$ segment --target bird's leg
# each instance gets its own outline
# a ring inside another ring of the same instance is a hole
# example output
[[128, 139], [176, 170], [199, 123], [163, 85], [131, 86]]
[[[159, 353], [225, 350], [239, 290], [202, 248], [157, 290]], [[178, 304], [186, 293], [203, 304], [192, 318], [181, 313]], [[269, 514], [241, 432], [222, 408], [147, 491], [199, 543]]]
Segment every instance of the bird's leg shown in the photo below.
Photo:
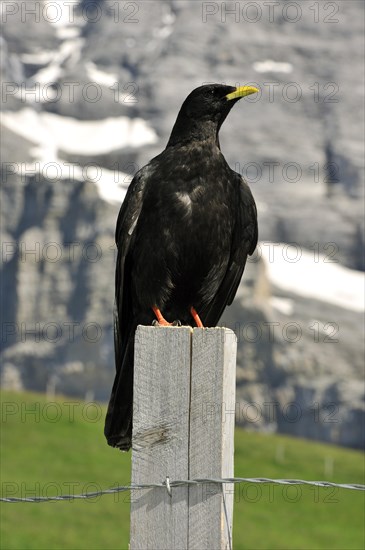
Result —
[[204, 326], [197, 312], [193, 306], [190, 308], [190, 312], [195, 322], [197, 327], [202, 328], [204, 328]]
[[152, 309], [157, 319], [158, 324], [161, 326], [173, 326], [173, 324], [168, 322], [163, 316], [160, 310], [160, 309], [155, 306], [153, 306]]

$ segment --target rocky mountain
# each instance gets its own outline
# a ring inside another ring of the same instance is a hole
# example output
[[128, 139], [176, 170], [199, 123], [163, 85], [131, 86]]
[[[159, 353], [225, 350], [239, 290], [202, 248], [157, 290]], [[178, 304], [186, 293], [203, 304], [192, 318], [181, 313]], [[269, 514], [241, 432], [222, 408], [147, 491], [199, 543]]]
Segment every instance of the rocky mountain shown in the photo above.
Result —
[[133, 174], [165, 145], [182, 100], [195, 87], [207, 82], [238, 84], [256, 83], [262, 91], [239, 102], [221, 130], [221, 147], [230, 165], [250, 183], [259, 211], [260, 246], [249, 263], [235, 303], [227, 311], [222, 322], [234, 330], [238, 336], [237, 421], [251, 429], [277, 431], [362, 448], [365, 411], [363, 377], [364, 335], [364, 272], [363, 57], [363, 3], [356, 0], [329, 2], [244, 2], [234, 3], [179, 1], [115, 2], [110, 0], [62, 2], [2, 2], [2, 113], [1, 117], [2, 187], [2, 383], [5, 387], [26, 388], [104, 400], [108, 399], [114, 371], [112, 333], [113, 277], [115, 258], [114, 231], [118, 209]]

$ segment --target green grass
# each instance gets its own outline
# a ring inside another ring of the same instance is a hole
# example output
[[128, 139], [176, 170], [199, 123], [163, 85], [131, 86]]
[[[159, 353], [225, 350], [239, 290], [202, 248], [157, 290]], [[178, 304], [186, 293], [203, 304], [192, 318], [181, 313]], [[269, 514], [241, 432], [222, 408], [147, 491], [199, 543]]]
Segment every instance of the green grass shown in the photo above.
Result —
[[[68, 398], [56, 399], [56, 405], [47, 403], [42, 394], [2, 392], [1, 483], [3, 496], [25, 496], [79, 493], [130, 483], [130, 453], [124, 454], [106, 446], [102, 432], [105, 409], [88, 406], [82, 402]], [[285, 486], [240, 484], [236, 486], [235, 499], [233, 540], [235, 549], [336, 549], [347, 550], [364, 548], [364, 493], [359, 491], [338, 490], [300, 486], [292, 487]], [[109, 550], [128, 548], [129, 532], [129, 494], [122, 493], [117, 495], [108, 495], [89, 501], [55, 502], [36, 504], [1, 504], [1, 549], [31, 549]], [[235, 475], [245, 477], [324, 479], [329, 481], [364, 483], [364, 462], [362, 453], [337, 447], [281, 436], [250, 433], [237, 429], [235, 443]]]

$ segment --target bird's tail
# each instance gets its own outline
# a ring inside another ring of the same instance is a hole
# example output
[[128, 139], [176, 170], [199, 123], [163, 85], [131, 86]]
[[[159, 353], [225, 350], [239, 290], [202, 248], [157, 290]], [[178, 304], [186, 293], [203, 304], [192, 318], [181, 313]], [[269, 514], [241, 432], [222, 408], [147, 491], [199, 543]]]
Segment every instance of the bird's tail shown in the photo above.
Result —
[[135, 331], [131, 330], [121, 357], [118, 357], [118, 351], [116, 348], [117, 369], [109, 403], [105, 423], [104, 434], [110, 446], [119, 448], [121, 450], [126, 451], [130, 449], [132, 437], [133, 403], [133, 374], [134, 352], [134, 341]]

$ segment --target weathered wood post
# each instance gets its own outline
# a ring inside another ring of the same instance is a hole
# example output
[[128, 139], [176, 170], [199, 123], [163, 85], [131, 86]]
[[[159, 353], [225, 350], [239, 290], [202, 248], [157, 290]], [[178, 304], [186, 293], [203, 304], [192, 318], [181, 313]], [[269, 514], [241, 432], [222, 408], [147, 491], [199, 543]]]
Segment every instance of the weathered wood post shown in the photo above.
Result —
[[[219, 479], [233, 476], [235, 396], [236, 339], [233, 332], [224, 328], [192, 329], [188, 327], [157, 328], [139, 326], [136, 333], [135, 354], [133, 446], [132, 457], [132, 484], [147, 483], [161, 483], [168, 477], [170, 481], [208, 478]], [[172, 487], [171, 494], [164, 488], [137, 490], [132, 493], [130, 550], [143, 549], [200, 549], [231, 549], [232, 543], [233, 486], [226, 484], [204, 483], [200, 485]]]

